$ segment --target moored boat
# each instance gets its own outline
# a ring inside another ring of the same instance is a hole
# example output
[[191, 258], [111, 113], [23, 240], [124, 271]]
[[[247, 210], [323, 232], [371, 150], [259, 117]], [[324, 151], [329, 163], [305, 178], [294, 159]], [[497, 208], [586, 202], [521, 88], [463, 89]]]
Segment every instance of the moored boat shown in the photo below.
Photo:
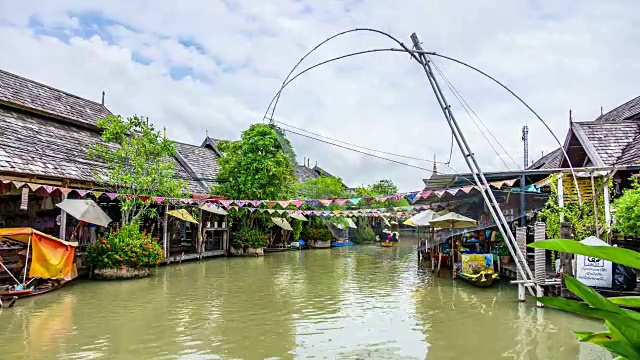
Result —
[[497, 280], [499, 279], [499, 275], [493, 270], [493, 254], [475, 253], [466, 252], [468, 253], [459, 253], [461, 262], [461, 271], [455, 275], [458, 277], [475, 286], [484, 288], [489, 287]]
[[334, 247], [338, 247], [353, 246], [354, 244], [353, 242], [346, 240], [348, 241], [337, 241], [332, 243], [331, 246]]
[[485, 288], [490, 287], [495, 281], [499, 279], [499, 275], [491, 270], [486, 270], [476, 274], [469, 274], [461, 273], [457, 274], [458, 277], [473, 285], [478, 287]]
[[380, 246], [383, 247], [393, 247], [397, 245], [397, 242], [386, 241], [382, 241], [381, 243], [380, 241]]

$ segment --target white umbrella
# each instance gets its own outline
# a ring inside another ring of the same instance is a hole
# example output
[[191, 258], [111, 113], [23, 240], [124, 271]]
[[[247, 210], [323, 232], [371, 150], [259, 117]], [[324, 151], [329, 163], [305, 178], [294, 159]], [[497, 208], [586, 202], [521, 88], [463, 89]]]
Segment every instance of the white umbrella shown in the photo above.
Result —
[[302, 221], [308, 221], [308, 220], [304, 215], [295, 213], [291, 213], [290, 216], [291, 218], [296, 219]]
[[70, 215], [81, 221], [102, 226], [107, 227], [112, 220], [93, 200], [77, 199], [66, 199], [56, 205]]
[[223, 209], [210, 204], [204, 204], [200, 206], [201, 209], [215, 214], [222, 215], [227, 215], [227, 212]]
[[451, 247], [451, 259], [453, 276], [455, 279], [456, 275], [454, 261], [455, 258], [454, 253], [454, 248], [453, 229], [466, 228], [473, 227], [477, 225], [477, 221], [456, 213], [451, 212], [436, 218], [430, 221], [429, 223], [432, 227], [445, 228], [449, 228], [452, 234]]
[[428, 222], [439, 216], [432, 210], [426, 210], [411, 217], [402, 223], [402, 224], [413, 226], [425, 226], [430, 225]]
[[278, 226], [285, 230], [293, 231], [291, 230], [293, 230], [291, 226], [286, 220], [282, 218], [275, 217], [270, 219]]

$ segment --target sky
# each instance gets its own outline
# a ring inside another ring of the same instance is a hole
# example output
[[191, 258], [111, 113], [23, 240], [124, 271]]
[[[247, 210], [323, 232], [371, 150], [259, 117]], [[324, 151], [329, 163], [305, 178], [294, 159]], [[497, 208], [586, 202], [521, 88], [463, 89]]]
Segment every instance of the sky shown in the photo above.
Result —
[[[307, 52], [329, 36], [355, 27], [380, 29], [411, 45], [410, 34], [416, 31], [424, 49], [460, 59], [497, 78], [532, 106], [562, 142], [569, 124], [569, 108], [576, 121], [592, 119], [640, 94], [640, 47], [634, 45], [640, 37], [640, 2], [633, 0], [606, 2], [592, 0], [568, 1], [442, 1], [327, 0], [323, 1], [275, 0], [264, 2], [241, 0], [184, 0], [180, 2], [60, 0], [56, 1], [0, 1], [0, 68], [99, 102], [105, 90], [105, 105], [115, 114], [148, 116], [158, 128], [165, 127], [173, 140], [200, 145], [206, 134], [217, 139], [237, 139], [249, 125], [262, 121], [268, 105], [295, 64]], [[435, 156], [438, 172], [469, 172], [457, 144], [451, 153], [451, 133], [420, 65], [402, 53], [381, 52], [347, 58], [318, 67], [298, 77], [283, 91], [273, 117], [286, 129], [290, 126], [377, 151], [373, 154], [405, 164], [379, 159], [288, 132], [300, 163], [306, 160], [340, 177], [350, 186], [369, 184], [383, 178], [392, 180], [404, 191], [420, 190], [431, 173]], [[529, 126], [529, 162], [559, 146], [539, 120], [512, 96], [488, 79], [460, 65], [435, 57], [433, 61], [460, 96], [459, 101], [442, 77], [438, 78], [474, 154], [484, 171], [515, 170], [523, 166], [522, 126]], [[300, 65], [300, 70], [330, 58], [374, 48], [393, 48], [399, 45], [381, 34], [357, 32], [340, 36], [320, 47]]]

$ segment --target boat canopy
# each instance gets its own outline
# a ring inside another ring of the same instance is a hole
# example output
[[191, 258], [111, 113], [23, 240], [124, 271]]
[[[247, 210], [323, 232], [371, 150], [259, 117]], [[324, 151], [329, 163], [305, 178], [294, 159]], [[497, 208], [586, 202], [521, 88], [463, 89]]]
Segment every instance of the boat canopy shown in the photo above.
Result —
[[31, 228], [0, 228], [0, 239], [5, 239], [26, 244], [30, 248], [31, 258], [31, 264], [29, 272], [29, 276], [33, 278], [73, 280], [77, 275], [77, 269], [74, 263], [75, 249], [79, 244], [76, 242], [67, 242], [52, 236]]

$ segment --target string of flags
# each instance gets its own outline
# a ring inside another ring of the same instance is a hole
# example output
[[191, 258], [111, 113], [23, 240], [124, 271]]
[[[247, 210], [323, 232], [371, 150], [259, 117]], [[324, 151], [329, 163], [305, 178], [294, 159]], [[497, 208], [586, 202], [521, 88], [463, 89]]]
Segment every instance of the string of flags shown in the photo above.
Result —
[[[289, 200], [238, 200], [210, 199], [205, 197], [195, 196], [191, 198], [174, 198], [139, 196], [142, 201], [152, 201], [158, 204], [166, 203], [201, 204], [205, 203], [218, 205], [223, 208], [236, 210], [243, 208], [251, 211], [268, 212], [272, 210], [279, 213], [296, 210], [286, 210], [293, 208], [299, 209], [304, 205], [308, 205], [313, 208], [328, 207], [332, 204], [354, 206], [361, 204], [367, 204], [371, 205], [374, 201], [384, 203], [389, 200], [400, 200], [405, 199], [412, 205], [402, 207], [388, 208], [330, 211], [332, 210], [299, 210], [302, 215], [338, 216], [336, 211], [344, 215], [351, 214], [379, 214], [392, 212], [397, 213], [408, 213], [414, 211], [428, 209], [429, 205], [414, 205], [417, 201], [431, 197], [441, 198], [446, 195], [454, 196], [461, 192], [465, 194], [479, 190], [479, 186], [468, 186], [438, 190], [426, 190], [413, 192], [367, 197], [358, 197], [331, 199]], [[89, 195], [97, 197], [105, 196], [112, 200], [119, 198], [133, 199], [131, 194], [122, 194], [92, 190], [76, 189], [4, 179], [0, 178], [0, 184], [12, 184], [17, 190], [26, 189], [40, 196], [54, 195], [57, 191], [62, 195], [76, 194], [83, 198]], [[490, 185], [495, 188], [500, 189], [506, 186], [511, 187], [518, 179], [507, 180], [491, 182]]]

